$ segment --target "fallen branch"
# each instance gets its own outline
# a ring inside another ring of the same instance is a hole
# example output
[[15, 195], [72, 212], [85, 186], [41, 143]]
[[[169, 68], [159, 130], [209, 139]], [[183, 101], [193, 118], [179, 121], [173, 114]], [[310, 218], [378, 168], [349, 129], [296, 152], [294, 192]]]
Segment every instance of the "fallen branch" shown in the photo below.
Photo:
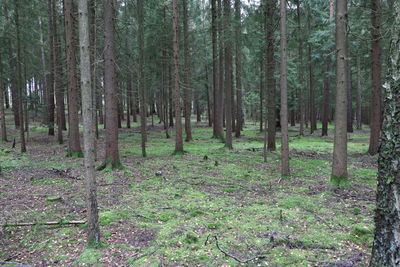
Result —
[[83, 220], [71, 221], [65, 221], [61, 220], [62, 221], [39, 222], [33, 222], [17, 223], [13, 223], [11, 224], [7, 223], [2, 226], [3, 227], [18, 227], [26, 226], [45, 225], [75, 225], [84, 224], [87, 222]]
[[[218, 239], [215, 235], [211, 237], [215, 239], [215, 242], [217, 249], [225, 255], [225, 257], [229, 257], [235, 260], [240, 263], [246, 263], [252, 261], [266, 258], [266, 256], [264, 255], [259, 255], [246, 259], [242, 260], [238, 258], [238, 257], [227, 252], [222, 249], [219, 245]], [[209, 234], [205, 242], [205, 245], [207, 245], [210, 237], [210, 235]]]
[[69, 173], [70, 171], [70, 169], [65, 170], [55, 169], [57, 168], [52, 168], [49, 170], [56, 174], [60, 176], [61, 176], [75, 180], [82, 180], [81, 178], [74, 176]]

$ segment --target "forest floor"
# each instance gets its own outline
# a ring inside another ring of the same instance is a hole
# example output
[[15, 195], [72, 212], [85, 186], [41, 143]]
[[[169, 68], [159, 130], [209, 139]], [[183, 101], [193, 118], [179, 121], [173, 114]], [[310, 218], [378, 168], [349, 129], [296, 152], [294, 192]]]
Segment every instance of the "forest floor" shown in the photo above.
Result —
[[[229, 152], [219, 140], [211, 139], [212, 129], [193, 122], [193, 141], [185, 144], [186, 154], [173, 156], [174, 138], [166, 139], [160, 125], [150, 126], [147, 147], [148, 157], [142, 159], [138, 124], [132, 129], [121, 129], [119, 134], [121, 159], [125, 168], [114, 171], [106, 169], [97, 173], [102, 242], [102, 249], [86, 249], [84, 225], [71, 226], [63, 225], [56, 226], [4, 227], [0, 230], [0, 265], [54, 266], [237, 266], [242, 261], [261, 256], [247, 262], [246, 266], [366, 266], [370, 253], [373, 229], [373, 216], [376, 180], [376, 158], [367, 154], [369, 135], [367, 129], [349, 134], [349, 185], [339, 189], [332, 187], [329, 182], [333, 141], [331, 128], [328, 137], [321, 138], [320, 131], [299, 138], [296, 128], [290, 128], [291, 177], [281, 179], [279, 143], [277, 152], [268, 152], [267, 162], [262, 161], [263, 135], [255, 124], [247, 123], [241, 138], [234, 138], [234, 149]], [[44, 127], [32, 124], [26, 153], [21, 154], [18, 146], [11, 150], [11, 143], [0, 143], [0, 163], [2, 170], [0, 181], [0, 224], [23, 222], [40, 222], [85, 219], [83, 159], [66, 157], [66, 144], [58, 145], [54, 137], [48, 137]], [[98, 153], [100, 160], [104, 153], [103, 130], [98, 144]], [[9, 123], [9, 139], [19, 136]]]

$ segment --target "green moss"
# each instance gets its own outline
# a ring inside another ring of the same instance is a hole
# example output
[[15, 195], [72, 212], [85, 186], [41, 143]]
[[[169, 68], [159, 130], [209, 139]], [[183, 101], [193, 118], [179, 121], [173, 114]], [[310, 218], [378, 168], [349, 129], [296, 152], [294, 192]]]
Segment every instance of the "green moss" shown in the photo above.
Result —
[[331, 176], [330, 182], [333, 186], [340, 187], [345, 187], [350, 185], [349, 180], [347, 176]]
[[80, 255], [79, 259], [79, 263], [83, 264], [92, 265], [97, 265], [100, 258], [104, 256], [103, 255], [100, 251], [93, 249], [87, 249]]

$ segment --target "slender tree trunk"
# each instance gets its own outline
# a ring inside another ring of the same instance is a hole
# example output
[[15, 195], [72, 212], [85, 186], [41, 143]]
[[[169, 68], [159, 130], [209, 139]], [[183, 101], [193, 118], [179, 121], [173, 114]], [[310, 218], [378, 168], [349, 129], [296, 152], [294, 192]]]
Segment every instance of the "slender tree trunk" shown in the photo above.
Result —
[[69, 120], [69, 155], [81, 156], [82, 152], [80, 144], [79, 128], [78, 105], [78, 93], [76, 73], [76, 66], [75, 45], [74, 22], [73, 0], [64, 0], [65, 33], [66, 37], [67, 50], [68, 86], [68, 102], [69, 112], [68, 116]]
[[331, 181], [332, 184], [337, 185], [345, 184], [348, 182], [347, 175], [347, 73], [347, 58], [346, 60], [347, 52], [346, 36], [347, 18], [347, 0], [337, 0], [336, 5], [336, 66], [336, 96], [335, 117], [334, 144]]
[[179, 65], [179, 39], [178, 34], [179, 32], [177, 0], [172, 0], [173, 18], [173, 51], [174, 65], [175, 97], [175, 108], [176, 130], [176, 134], [175, 153], [182, 153], [184, 152], [183, 148], [182, 127], [181, 107], [180, 102], [180, 88]]
[[235, 33], [236, 45], [236, 56], [235, 60], [236, 66], [236, 99], [237, 121], [235, 129], [235, 136], [240, 138], [242, 127], [243, 121], [243, 117], [242, 90], [242, 63], [241, 65], [242, 58], [241, 51], [242, 47], [241, 34], [242, 36], [241, 30], [242, 32], [241, 25], [241, 4], [240, 0], [235, 0], [235, 11], [236, 29]]
[[96, 190], [95, 165], [95, 138], [93, 114], [95, 111], [95, 107], [93, 104], [93, 92], [91, 82], [91, 64], [90, 59], [89, 36], [88, 5], [87, 0], [79, 0], [79, 21], [80, 59], [81, 79], [82, 101], [83, 120], [84, 130], [85, 179], [86, 199], [87, 216], [88, 220], [87, 243], [90, 246], [97, 248], [100, 246], [100, 236]]
[[356, 102], [356, 128], [359, 130], [363, 129], [362, 128], [361, 116], [362, 106], [362, 95], [361, 75], [360, 56], [358, 56], [357, 59], [357, 83]]
[[144, 67], [145, 69], [144, 54], [145, 51], [144, 46], [144, 0], [138, 0], [138, 23], [139, 27], [138, 30], [139, 52], [139, 72], [138, 70], [139, 78], [139, 83], [140, 103], [140, 107], [141, 129], [141, 142], [142, 156], [146, 158], [146, 142], [147, 136], [146, 130], [147, 124], [146, 110], [147, 108], [145, 96], [145, 78]]
[[214, 104], [216, 116], [216, 120], [215, 122], [217, 131], [217, 137], [224, 141], [224, 132], [223, 128], [225, 125], [225, 118], [224, 95], [224, 42], [223, 35], [224, 29], [222, 21], [223, 21], [222, 0], [218, 0], [218, 13], [217, 11], [219, 21], [218, 28], [218, 44], [219, 48], [218, 59], [218, 88], [219, 86], [218, 93], [216, 100]]
[[17, 45], [17, 62], [16, 66], [17, 70], [17, 89], [19, 93], [18, 101], [19, 111], [20, 133], [21, 151], [22, 153], [26, 152], [25, 136], [24, 129], [23, 96], [24, 96], [23, 89], [22, 80], [21, 59], [22, 61], [21, 55], [20, 30], [19, 13], [19, 9], [18, 0], [14, 0], [15, 10], [14, 14], [15, 18], [16, 33]]
[[[39, 17], [40, 35], [40, 45], [41, 59], [43, 75], [43, 97], [44, 101], [43, 102], [46, 108], [48, 109], [48, 93], [50, 84], [49, 83], [49, 74], [47, 74], [46, 62], [45, 53], [45, 47], [43, 34], [41, 17]], [[43, 118], [43, 122], [44, 124], [48, 124], [48, 116], [44, 116]]]
[[6, 124], [5, 117], [6, 119], [5, 108], [5, 89], [3, 77], [3, 65], [1, 59], [2, 56], [0, 51], [0, 119], [1, 137], [1, 141], [3, 142], [7, 142], [7, 137]]
[[372, 67], [371, 71], [372, 77], [372, 87], [371, 110], [371, 115], [370, 126], [371, 130], [370, 135], [369, 154], [374, 155], [378, 152], [378, 145], [381, 123], [381, 89], [382, 85], [381, 80], [381, 52], [380, 41], [381, 37], [380, 30], [380, 0], [371, 0], [371, 13], [372, 33], [371, 31], [372, 39]]
[[[315, 97], [314, 78], [312, 56], [312, 44], [308, 42], [308, 56], [309, 78], [309, 107], [310, 129], [310, 133], [313, 134], [316, 129], [317, 129], [315, 101]], [[311, 23], [312, 13], [311, 9], [308, 4], [308, 14], [307, 18], [308, 26], [308, 33], [311, 34]]]
[[353, 118], [352, 99], [352, 76], [351, 69], [350, 56], [348, 55], [347, 75], [347, 106], [348, 104], [347, 111], [347, 132], [352, 133], [353, 131]]
[[224, 83], [226, 96], [225, 97], [225, 107], [226, 129], [226, 137], [225, 144], [228, 149], [233, 149], [232, 140], [232, 80], [233, 82], [232, 75], [232, 54], [231, 31], [230, 32], [231, 23], [230, 0], [224, 0], [224, 36], [225, 64], [225, 78]]
[[188, 0], [182, 0], [183, 12], [183, 29], [184, 61], [184, 106], [185, 128], [186, 138], [184, 140], [188, 142], [192, 140], [191, 121], [191, 81], [190, 69], [189, 64], [190, 59], [189, 50], [189, 42], [188, 19], [188, 8], [187, 4]]
[[328, 126], [329, 114], [329, 110], [330, 84], [329, 77], [330, 67], [330, 63], [328, 58], [327, 61], [325, 65], [325, 70], [323, 84], [323, 104], [322, 111], [323, 109], [322, 120], [322, 136], [328, 136]]
[[54, 40], [53, 43], [53, 52], [54, 58], [53, 56], [54, 78], [54, 88], [56, 96], [56, 101], [57, 123], [57, 140], [59, 144], [63, 144], [63, 117], [64, 99], [64, 95], [62, 83], [62, 79], [61, 74], [62, 76], [61, 51], [61, 44], [60, 39], [58, 35], [58, 27], [57, 23], [58, 13], [56, 4], [55, 0], [54, 1], [52, 6], [53, 20], [52, 19], [53, 25]]
[[53, 19], [54, 21], [53, 7], [54, 3], [53, 0], [48, 0], [49, 18], [48, 22], [49, 26], [49, 77], [48, 81], [49, 81], [47, 100], [48, 114], [48, 135], [54, 136], [55, 134], [54, 128], [55, 116], [54, 112], [55, 108], [54, 95], [54, 68], [55, 70], [54, 63], [54, 26]]
[[288, 132], [288, 114], [287, 91], [287, 47], [286, 24], [286, 0], [280, 0], [280, 16], [281, 20], [280, 25], [280, 39], [281, 61], [281, 75], [280, 79], [281, 99], [281, 136], [282, 134], [281, 143], [281, 158], [282, 156], [281, 165], [281, 172], [282, 176], [287, 176], [290, 174], [289, 163], [289, 155]]
[[219, 61], [220, 61], [218, 53], [218, 47], [217, 40], [218, 42], [217, 27], [217, 14], [218, 16], [217, 7], [217, 0], [211, 0], [212, 23], [211, 27], [212, 31], [212, 50], [213, 82], [213, 136], [217, 138], [223, 138], [222, 117], [222, 105], [220, 105], [220, 98], [219, 100], [220, 92], [219, 94], [220, 89], [219, 78], [220, 73], [219, 72]]
[[263, 64], [265, 64], [263, 60], [262, 61], [263, 56], [261, 56], [260, 59], [260, 71], [259, 80], [260, 78], [259, 91], [260, 102], [259, 111], [259, 120], [260, 126], [259, 131], [262, 132], [263, 132], [264, 113], [263, 104], [264, 106], [263, 100], [264, 102], [264, 90], [265, 92], [264, 83], [264, 76], [263, 72], [264, 72]]
[[274, 76], [275, 70], [274, 47], [275, 40], [274, 39], [274, 13], [276, 7], [274, 1], [267, 1], [266, 6], [267, 25], [266, 30], [266, 41], [267, 45], [266, 56], [266, 75], [268, 95], [268, 150], [272, 151], [276, 151], [276, 119], [275, 90], [275, 80]]
[[105, 27], [104, 64], [105, 68], [104, 73], [105, 100], [106, 116], [106, 151], [105, 160], [103, 167], [109, 165], [113, 168], [119, 168], [121, 165], [119, 156], [118, 141], [118, 105], [116, 92], [115, 71], [115, 48], [114, 25], [114, 16], [115, 12], [114, 5], [114, 0], [104, 0], [104, 19]]
[[399, 81], [400, 73], [400, 3], [396, 1], [393, 8], [395, 15], [392, 27], [392, 42], [390, 50], [390, 61], [388, 80], [388, 86], [385, 86], [385, 103], [383, 119], [382, 133], [380, 139], [380, 144], [378, 164], [378, 181], [376, 198], [375, 221], [375, 230], [370, 267], [388, 267], [400, 265], [400, 244], [399, 240], [400, 232], [400, 202], [399, 198], [400, 182], [400, 172], [397, 164], [393, 164], [400, 162], [400, 115], [399, 111], [400, 95], [400, 85]]

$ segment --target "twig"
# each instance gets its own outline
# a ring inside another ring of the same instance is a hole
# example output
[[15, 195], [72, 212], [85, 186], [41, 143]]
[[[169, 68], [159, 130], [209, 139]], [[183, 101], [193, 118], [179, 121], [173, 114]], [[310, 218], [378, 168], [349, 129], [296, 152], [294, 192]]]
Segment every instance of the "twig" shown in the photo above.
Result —
[[[246, 263], [255, 260], [263, 259], [267, 257], [264, 255], [259, 255], [246, 259], [242, 260], [240, 259], [236, 256], [229, 253], [225, 251], [219, 246], [219, 242], [217, 236], [216, 237], [215, 235], [211, 237], [215, 239], [215, 242], [217, 249], [225, 255], [225, 257], [229, 257], [235, 260], [240, 263]], [[206, 241], [205, 240], [205, 244], [206, 246], [210, 237], [210, 235], [208, 235]]]
[[3, 227], [13, 227], [26, 226], [45, 225], [73, 225], [84, 224], [87, 222], [83, 220], [79, 221], [62, 221], [62, 220], [60, 221], [41, 222], [35, 222], [17, 223], [13, 223], [11, 224], [7, 223], [2, 226]]

